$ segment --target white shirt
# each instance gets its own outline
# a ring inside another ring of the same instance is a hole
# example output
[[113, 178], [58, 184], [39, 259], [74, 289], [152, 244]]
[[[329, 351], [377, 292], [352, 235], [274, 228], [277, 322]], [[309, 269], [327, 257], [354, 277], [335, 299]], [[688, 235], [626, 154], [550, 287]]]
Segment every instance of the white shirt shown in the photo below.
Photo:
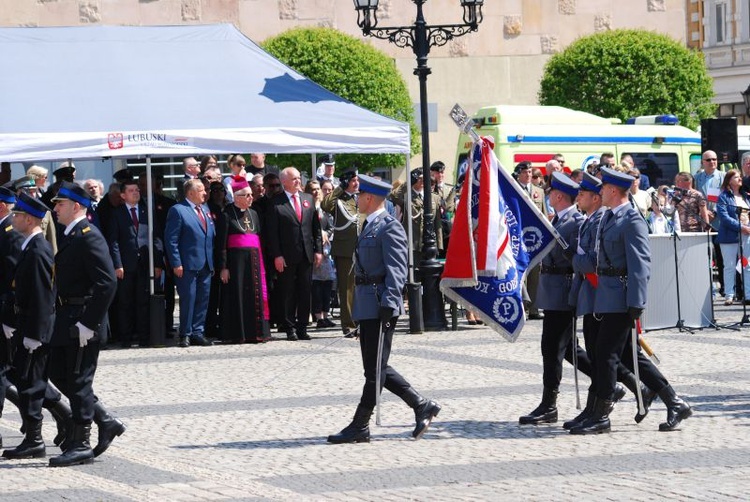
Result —
[[375, 211], [366, 217], [366, 221], [368, 225], [373, 221], [381, 214], [384, 212], [386, 212], [385, 208], [382, 208]]
[[26, 238], [22, 244], [21, 249], [24, 250], [26, 249], [28, 245], [32, 238], [38, 234], [42, 233], [41, 229], [38, 230], [33, 232]]
[[86, 219], [86, 215], [84, 213], [84, 215], [76, 219], [69, 224], [66, 228], [64, 232], [65, 236], [69, 235], [72, 230], [81, 220]]

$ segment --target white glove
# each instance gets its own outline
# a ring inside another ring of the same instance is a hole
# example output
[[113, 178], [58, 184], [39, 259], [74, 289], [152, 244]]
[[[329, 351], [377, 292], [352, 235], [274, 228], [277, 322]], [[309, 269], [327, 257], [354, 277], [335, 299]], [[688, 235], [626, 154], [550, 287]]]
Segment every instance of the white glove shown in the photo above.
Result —
[[14, 332], [14, 328], [11, 327], [7, 325], [3, 324], [2, 326], [3, 332], [6, 338], [9, 340], [13, 337]]
[[79, 347], [85, 347], [88, 343], [88, 341], [92, 339], [95, 335], [94, 331], [86, 327], [77, 321], [76, 326], [79, 330]]
[[29, 352], [29, 354], [31, 354], [38, 348], [43, 344], [40, 341], [26, 337], [24, 337], [23, 340], [23, 345]]
[[579, 243], [577, 246], [577, 254], [580, 255], [584, 255], [585, 253], [585, 252], [581, 247]]

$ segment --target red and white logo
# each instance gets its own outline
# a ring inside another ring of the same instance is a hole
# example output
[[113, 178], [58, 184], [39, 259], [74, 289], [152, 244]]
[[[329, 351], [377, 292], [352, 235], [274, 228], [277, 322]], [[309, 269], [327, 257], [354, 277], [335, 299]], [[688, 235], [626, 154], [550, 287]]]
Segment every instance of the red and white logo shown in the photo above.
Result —
[[306, 208], [310, 207], [310, 205], [308, 201], [307, 200], [303, 200], [303, 204], [302, 204], [304, 208]]
[[108, 133], [108, 146], [110, 150], [122, 149], [124, 145], [123, 133]]

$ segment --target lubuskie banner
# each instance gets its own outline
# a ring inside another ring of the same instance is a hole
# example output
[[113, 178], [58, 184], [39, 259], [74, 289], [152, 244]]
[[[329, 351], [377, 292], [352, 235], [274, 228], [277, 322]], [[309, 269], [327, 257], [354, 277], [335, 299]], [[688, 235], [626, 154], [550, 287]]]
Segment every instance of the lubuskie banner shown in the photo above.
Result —
[[523, 279], [527, 270], [536, 266], [555, 244], [559, 236], [547, 219], [536, 207], [514, 179], [504, 169], [493, 151], [494, 145], [492, 138], [483, 137], [475, 144], [469, 157], [459, 202], [456, 212], [440, 288], [448, 298], [473, 311], [490, 327], [511, 342], [516, 340], [525, 323], [525, 312], [522, 296]]

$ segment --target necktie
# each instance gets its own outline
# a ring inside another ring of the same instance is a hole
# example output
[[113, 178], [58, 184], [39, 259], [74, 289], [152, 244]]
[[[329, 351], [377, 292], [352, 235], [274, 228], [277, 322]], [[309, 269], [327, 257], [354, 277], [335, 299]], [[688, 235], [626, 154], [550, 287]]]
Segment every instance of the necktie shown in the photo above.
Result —
[[556, 225], [559, 220], [559, 217], [556, 215], [555, 215], [552, 220], [551, 223], [553, 226]]
[[139, 226], [139, 222], [137, 213], [137, 209], [133, 206], [130, 210], [131, 216], [136, 233], [138, 232]]
[[293, 196], [294, 206], [295, 212], [297, 217], [300, 222], [302, 218], [302, 212], [301, 207], [299, 201], [299, 196], [296, 192]]
[[199, 219], [200, 219], [203, 230], [205, 231], [207, 230], [207, 226], [205, 217], [200, 207], [201, 206], [196, 205], [195, 208], [198, 214]]
[[361, 229], [361, 233], [364, 233], [366, 227], [368, 223], [368, 221], [369, 220], [365, 219], [362, 225]]

